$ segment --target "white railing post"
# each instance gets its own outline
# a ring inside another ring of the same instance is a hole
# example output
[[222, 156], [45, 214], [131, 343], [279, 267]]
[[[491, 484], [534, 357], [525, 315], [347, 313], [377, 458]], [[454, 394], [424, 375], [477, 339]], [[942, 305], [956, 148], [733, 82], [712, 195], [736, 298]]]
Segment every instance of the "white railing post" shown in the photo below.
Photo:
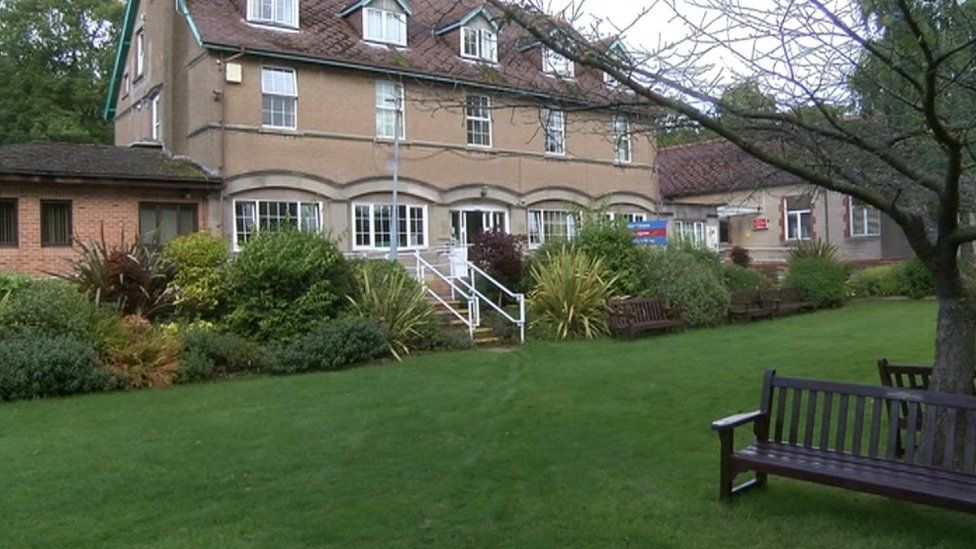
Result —
[[520, 322], [519, 321], [520, 333], [520, 341], [523, 345], [525, 343], [526, 323], [526, 313], [525, 298], [524, 294], [519, 294]]

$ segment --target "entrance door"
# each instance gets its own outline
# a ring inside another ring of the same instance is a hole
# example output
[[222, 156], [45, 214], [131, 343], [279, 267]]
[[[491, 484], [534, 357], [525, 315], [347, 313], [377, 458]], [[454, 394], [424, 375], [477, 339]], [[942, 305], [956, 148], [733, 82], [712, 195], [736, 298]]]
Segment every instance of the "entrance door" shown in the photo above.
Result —
[[452, 242], [450, 255], [452, 276], [459, 277], [466, 275], [468, 258], [468, 248], [475, 238], [485, 232], [496, 230], [507, 231], [507, 212], [499, 210], [485, 210], [474, 208], [470, 209], [451, 210], [452, 230]]

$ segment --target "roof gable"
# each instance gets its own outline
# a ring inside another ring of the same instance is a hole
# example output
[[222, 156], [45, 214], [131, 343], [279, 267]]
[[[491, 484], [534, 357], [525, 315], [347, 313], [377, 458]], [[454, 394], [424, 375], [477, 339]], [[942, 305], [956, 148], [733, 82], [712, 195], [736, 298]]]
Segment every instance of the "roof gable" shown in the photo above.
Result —
[[[366, 7], [374, 1], [372, 0], [356, 0], [342, 9], [339, 13], [340, 17], [345, 17], [353, 13], [358, 10]], [[413, 16], [413, 10], [409, 3], [405, 0], [394, 0], [408, 16]]]
[[492, 15], [484, 5], [482, 5], [466, 13], [459, 19], [455, 21], [447, 23], [435, 29], [435, 35], [443, 35], [466, 25], [473, 20], [480, 17], [487, 21], [497, 33], [499, 29], [499, 25], [496, 18]]

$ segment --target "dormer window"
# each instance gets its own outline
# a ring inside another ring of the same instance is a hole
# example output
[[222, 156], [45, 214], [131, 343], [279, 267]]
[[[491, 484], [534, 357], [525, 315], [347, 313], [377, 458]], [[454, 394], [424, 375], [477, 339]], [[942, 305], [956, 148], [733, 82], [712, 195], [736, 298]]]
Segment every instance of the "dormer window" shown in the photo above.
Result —
[[297, 28], [299, 19], [298, 10], [298, 4], [299, 0], [249, 0], [247, 8], [247, 18], [248, 22], [259, 24]]
[[497, 63], [497, 34], [494, 30], [488, 29], [480, 29], [473, 26], [466, 26], [462, 28], [461, 55], [463, 58], [484, 60], [493, 63]]
[[569, 59], [559, 53], [546, 48], [543, 52], [543, 72], [549, 74], [566, 78], [572, 78], [575, 74], [575, 64]]
[[407, 15], [395, 0], [375, 0], [363, 9], [363, 31], [365, 40], [402, 46], [407, 46]]

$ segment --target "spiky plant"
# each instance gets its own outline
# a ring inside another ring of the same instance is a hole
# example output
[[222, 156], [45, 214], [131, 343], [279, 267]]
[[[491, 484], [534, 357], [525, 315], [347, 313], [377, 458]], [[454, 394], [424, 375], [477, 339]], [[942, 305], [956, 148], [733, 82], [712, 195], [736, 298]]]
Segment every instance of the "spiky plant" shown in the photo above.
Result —
[[788, 263], [792, 263], [800, 259], [815, 257], [833, 261], [839, 261], [839, 254], [837, 246], [832, 243], [818, 239], [812, 240], [802, 241], [794, 245], [790, 250], [788, 254]]
[[609, 334], [607, 301], [616, 278], [605, 278], [602, 260], [591, 258], [583, 252], [564, 249], [548, 256], [546, 261], [533, 265], [530, 274], [536, 284], [529, 297], [529, 304], [534, 317], [531, 328], [561, 340], [572, 339], [593, 339]]

